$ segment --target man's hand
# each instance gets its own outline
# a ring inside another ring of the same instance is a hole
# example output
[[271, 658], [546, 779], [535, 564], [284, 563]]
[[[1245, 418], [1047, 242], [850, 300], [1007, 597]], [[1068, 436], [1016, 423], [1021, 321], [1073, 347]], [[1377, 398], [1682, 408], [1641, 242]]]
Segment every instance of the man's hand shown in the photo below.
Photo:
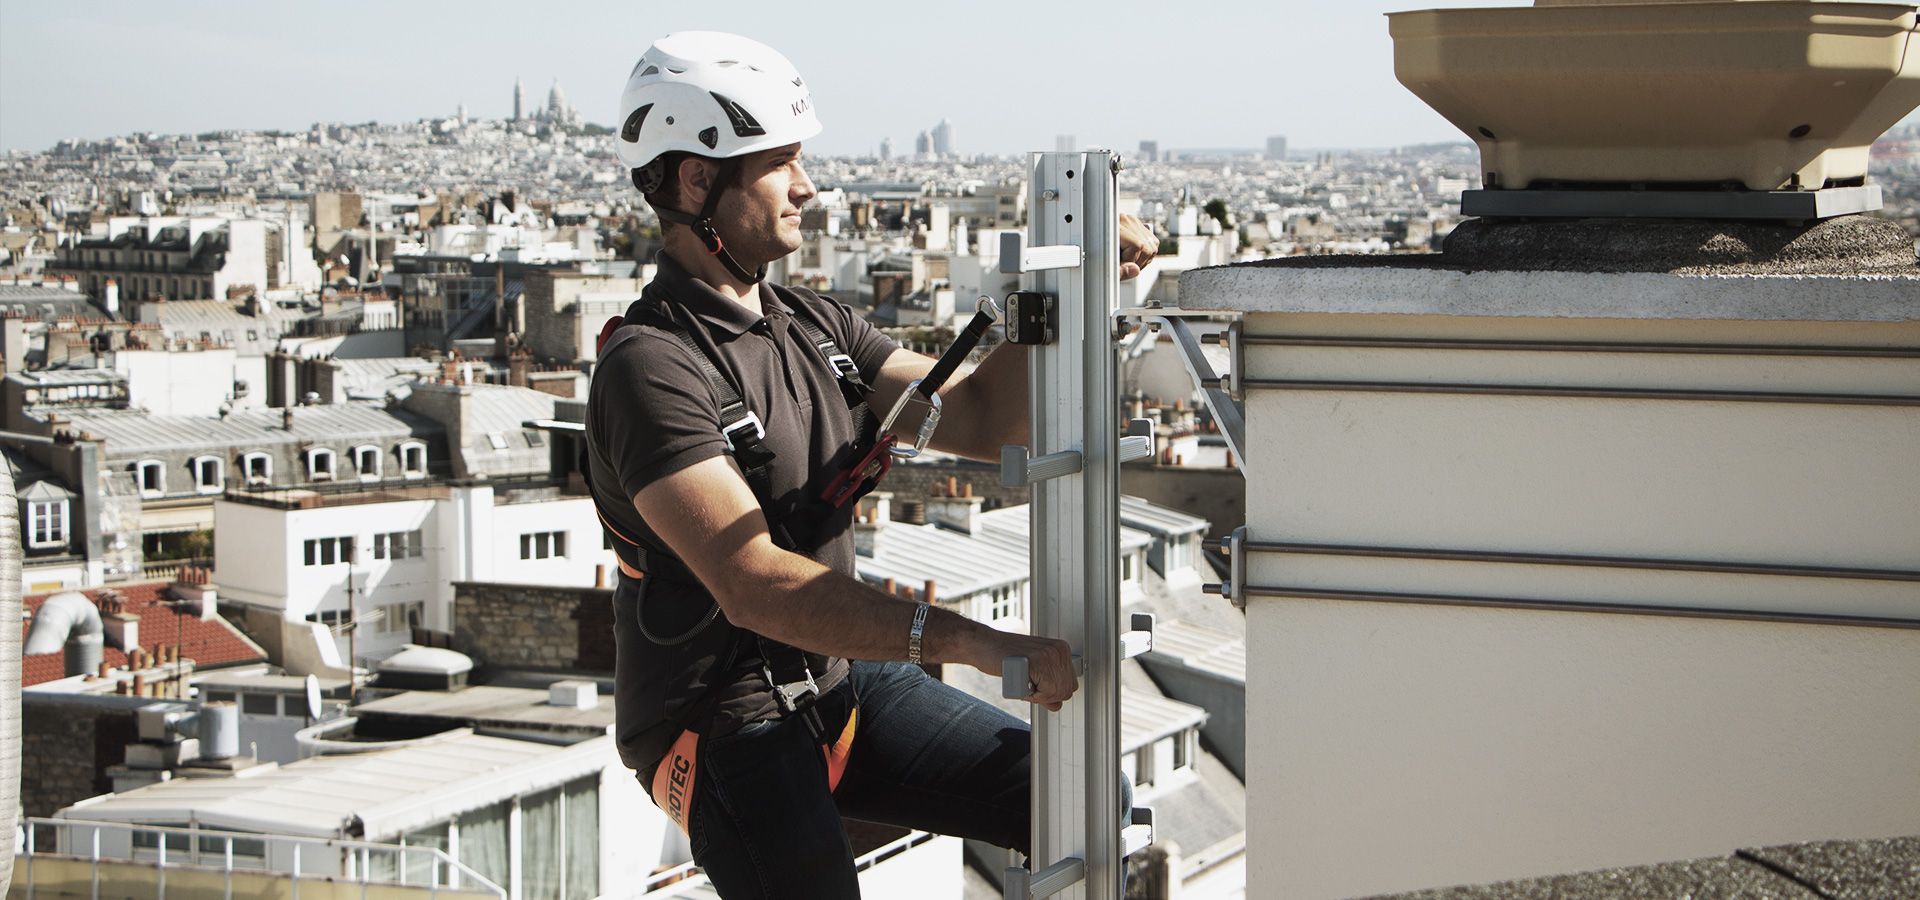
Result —
[[1025, 699], [1056, 712], [1077, 690], [1078, 684], [1069, 644], [1061, 640], [982, 628], [976, 631], [965, 652], [964, 663], [992, 676], [1002, 676], [1002, 661], [1009, 657], [1026, 657], [1029, 661], [1029, 676], [1034, 692]]
[[1159, 242], [1150, 229], [1137, 217], [1121, 213], [1118, 218], [1120, 260], [1120, 277], [1122, 281], [1136, 278], [1146, 266], [1151, 264], [1158, 252]]

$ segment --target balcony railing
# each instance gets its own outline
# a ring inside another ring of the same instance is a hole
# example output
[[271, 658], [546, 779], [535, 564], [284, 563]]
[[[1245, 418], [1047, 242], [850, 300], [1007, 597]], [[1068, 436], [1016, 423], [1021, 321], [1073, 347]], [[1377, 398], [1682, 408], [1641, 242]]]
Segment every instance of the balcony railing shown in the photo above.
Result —
[[165, 897], [170, 875], [186, 891], [200, 896], [220, 889], [226, 897], [258, 895], [261, 879], [292, 881], [286, 896], [298, 899], [302, 881], [359, 885], [363, 897], [369, 887], [412, 889], [428, 897], [492, 897], [506, 900], [506, 890], [437, 848], [403, 846], [351, 840], [52, 818], [26, 819], [23, 851], [16, 865], [14, 891], [31, 900], [41, 890], [52, 896], [100, 895], [102, 882], [125, 878], [129, 871], [150, 871], [157, 897]]

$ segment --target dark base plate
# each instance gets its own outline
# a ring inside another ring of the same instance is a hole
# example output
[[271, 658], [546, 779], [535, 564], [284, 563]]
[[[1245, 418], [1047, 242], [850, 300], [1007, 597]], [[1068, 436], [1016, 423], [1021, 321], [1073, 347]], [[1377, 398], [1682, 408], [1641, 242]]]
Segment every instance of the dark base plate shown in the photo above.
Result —
[[1882, 190], [1877, 184], [1806, 191], [1572, 190], [1467, 190], [1462, 195], [1462, 215], [1481, 217], [1751, 219], [1807, 221], [1873, 211], [1882, 208]]

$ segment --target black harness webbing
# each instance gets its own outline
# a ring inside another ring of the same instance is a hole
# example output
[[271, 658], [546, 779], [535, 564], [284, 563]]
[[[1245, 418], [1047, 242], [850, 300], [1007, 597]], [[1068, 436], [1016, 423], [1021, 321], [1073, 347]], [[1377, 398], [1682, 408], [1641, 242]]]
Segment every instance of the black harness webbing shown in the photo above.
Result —
[[[692, 356], [712, 390], [718, 407], [722, 434], [766, 515], [770, 533], [781, 548], [800, 553], [810, 548], [824, 522], [844, 506], [811, 496], [783, 515], [775, 512], [769, 481], [775, 453], [765, 445], [765, 427], [712, 358], [684, 327], [656, 306], [637, 300], [617, 327], [608, 333], [599, 353], [601, 360], [642, 332], [641, 322], [672, 335]], [[824, 728], [812, 706], [820, 694], [814, 676], [816, 660], [823, 669], [826, 659], [740, 628], [741, 634], [752, 634], [758, 644], [763, 670], [783, 715], [802, 714], [817, 738]], [[856, 456], [873, 438], [873, 418], [865, 399], [869, 389], [852, 360], [822, 328], [797, 310], [793, 319], [831, 369], [847, 403], [856, 438]], [[624, 566], [658, 579], [699, 583], [685, 563], [663, 549], [651, 547], [621, 532], [603, 512], [600, 517]], [[687, 642], [718, 620], [718, 602], [690, 630], [675, 636], [657, 636], [645, 629], [644, 616], [638, 616], [643, 637], [663, 647]], [[856, 497], [872, 489], [875, 478], [866, 481]]]

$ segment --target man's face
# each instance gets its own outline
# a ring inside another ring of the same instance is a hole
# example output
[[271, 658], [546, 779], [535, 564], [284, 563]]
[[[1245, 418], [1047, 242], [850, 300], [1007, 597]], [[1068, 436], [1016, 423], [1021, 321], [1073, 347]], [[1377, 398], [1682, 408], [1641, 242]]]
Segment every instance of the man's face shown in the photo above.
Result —
[[740, 182], [723, 193], [714, 221], [731, 253], [744, 265], [752, 266], [784, 257], [801, 246], [801, 207], [818, 193], [800, 163], [800, 145], [796, 143], [748, 155], [741, 160]]

